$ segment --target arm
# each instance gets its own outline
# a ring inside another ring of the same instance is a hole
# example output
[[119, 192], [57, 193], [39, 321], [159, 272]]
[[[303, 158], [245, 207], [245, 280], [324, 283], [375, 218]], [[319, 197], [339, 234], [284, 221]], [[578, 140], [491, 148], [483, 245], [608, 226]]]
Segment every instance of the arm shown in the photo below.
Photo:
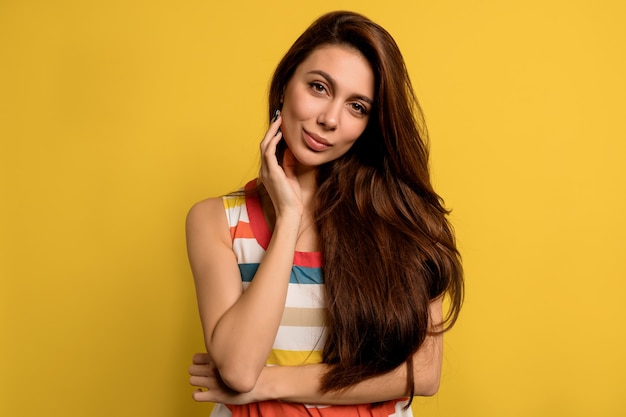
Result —
[[[210, 199], [196, 204], [189, 212], [187, 223], [188, 252], [194, 278], [206, 349], [219, 371], [224, 381], [233, 389], [243, 392], [249, 391], [255, 384], [269, 354], [282, 316], [293, 257], [294, 237], [290, 233], [277, 226], [269, 248], [250, 286], [243, 293], [240, 273], [234, 253], [221, 199]], [[276, 250], [282, 246], [286, 250]]]
[[276, 161], [275, 152], [276, 143], [280, 140], [280, 134], [275, 134], [281, 122], [275, 121], [261, 144], [262, 160], [261, 176], [276, 207], [276, 222], [273, 235], [266, 253], [250, 286], [243, 293], [237, 261], [232, 249], [232, 242], [221, 199], [211, 199], [200, 202], [193, 206], [187, 217], [187, 244], [190, 262], [195, 283], [199, 309], [207, 351], [222, 379], [230, 388], [240, 392], [250, 391], [255, 385], [271, 349], [282, 316], [301, 217], [298, 194], [293, 183]]
[[[240, 394], [224, 389], [217, 376], [213, 373], [209, 358], [197, 354], [190, 369], [192, 385], [206, 388], [208, 391], [196, 391], [193, 398], [199, 401], [211, 401], [235, 404], [243, 404], [257, 401], [272, 400], [280, 400], [292, 402], [316, 404], [354, 404], [380, 402], [408, 396], [406, 365], [402, 365], [390, 372], [361, 382], [345, 390], [322, 393], [320, 389], [321, 378], [327, 369], [327, 365], [322, 364], [295, 366], [269, 366], [264, 368], [256, 387], [248, 393]], [[443, 348], [443, 334], [428, 336], [420, 349], [413, 355], [414, 373], [414, 395], [427, 396], [434, 395], [438, 390], [441, 371]], [[442, 299], [435, 299], [430, 305], [431, 323], [442, 323]], [[433, 330], [439, 330], [441, 325], [432, 325]]]

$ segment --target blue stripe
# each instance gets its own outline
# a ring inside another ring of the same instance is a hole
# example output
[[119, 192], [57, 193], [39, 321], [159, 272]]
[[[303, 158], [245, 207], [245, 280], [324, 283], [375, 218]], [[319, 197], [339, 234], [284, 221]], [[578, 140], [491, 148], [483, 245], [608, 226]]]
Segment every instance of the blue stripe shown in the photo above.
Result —
[[[290, 283], [295, 284], [323, 284], [322, 268], [314, 268], [298, 266], [293, 266], [290, 275]], [[243, 282], [251, 282], [259, 266], [259, 263], [251, 263], [247, 264], [238, 264]]]

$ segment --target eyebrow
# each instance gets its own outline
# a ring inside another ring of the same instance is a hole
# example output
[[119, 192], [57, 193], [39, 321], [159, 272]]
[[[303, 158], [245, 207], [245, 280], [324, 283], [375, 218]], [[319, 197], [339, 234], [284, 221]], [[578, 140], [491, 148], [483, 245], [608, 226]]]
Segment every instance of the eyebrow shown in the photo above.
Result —
[[[316, 74], [321, 76], [326, 79], [333, 89], [336, 89], [336, 82], [333, 77], [329, 74], [321, 70], [313, 70], [306, 73], [309, 74]], [[354, 97], [363, 101], [371, 105], [373, 105], [373, 100], [370, 98], [366, 96], [357, 94]]]

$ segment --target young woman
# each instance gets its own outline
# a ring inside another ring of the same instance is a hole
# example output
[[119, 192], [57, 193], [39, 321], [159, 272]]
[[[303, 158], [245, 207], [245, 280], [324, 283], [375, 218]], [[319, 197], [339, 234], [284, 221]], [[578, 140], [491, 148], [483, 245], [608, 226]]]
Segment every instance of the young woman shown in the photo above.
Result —
[[[191, 208], [187, 221], [188, 250], [194, 278], [207, 353], [195, 355], [190, 371], [195, 400], [217, 402], [213, 416], [411, 416], [410, 399], [415, 395], [432, 395], [438, 390], [442, 359], [442, 334], [457, 319], [463, 295], [462, 268], [446, 209], [430, 184], [425, 129], [401, 54], [392, 37], [382, 27], [353, 12], [333, 12], [320, 17], [301, 35], [280, 62], [273, 77], [269, 96], [270, 126], [261, 143], [261, 165], [259, 178], [248, 183], [242, 191], [222, 197], [204, 200]], [[444, 317], [441, 298], [447, 294], [450, 300], [448, 315]]]

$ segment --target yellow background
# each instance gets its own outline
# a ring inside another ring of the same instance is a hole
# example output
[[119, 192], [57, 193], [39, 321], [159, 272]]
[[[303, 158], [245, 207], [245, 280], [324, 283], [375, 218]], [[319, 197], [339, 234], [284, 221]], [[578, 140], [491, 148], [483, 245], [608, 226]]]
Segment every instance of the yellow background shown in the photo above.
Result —
[[622, 416], [626, 414], [626, 105], [626, 6], [622, 0], [429, 1], [109, 1], [105, 2], [1, 0], [0, 13], [0, 416], [205, 416], [209, 406], [191, 402], [186, 370], [192, 353], [203, 348], [191, 277], [185, 254], [183, 224], [187, 208], [198, 199], [232, 190], [257, 173], [257, 146], [266, 126], [266, 94], [272, 69], [297, 35], [320, 13], [339, 8], [361, 11], [383, 25], [395, 36], [405, 56], [431, 132], [433, 178], [452, 212], [466, 269], [467, 299], [459, 324], [447, 336], [442, 386], [438, 396], [414, 401], [419, 416]]

